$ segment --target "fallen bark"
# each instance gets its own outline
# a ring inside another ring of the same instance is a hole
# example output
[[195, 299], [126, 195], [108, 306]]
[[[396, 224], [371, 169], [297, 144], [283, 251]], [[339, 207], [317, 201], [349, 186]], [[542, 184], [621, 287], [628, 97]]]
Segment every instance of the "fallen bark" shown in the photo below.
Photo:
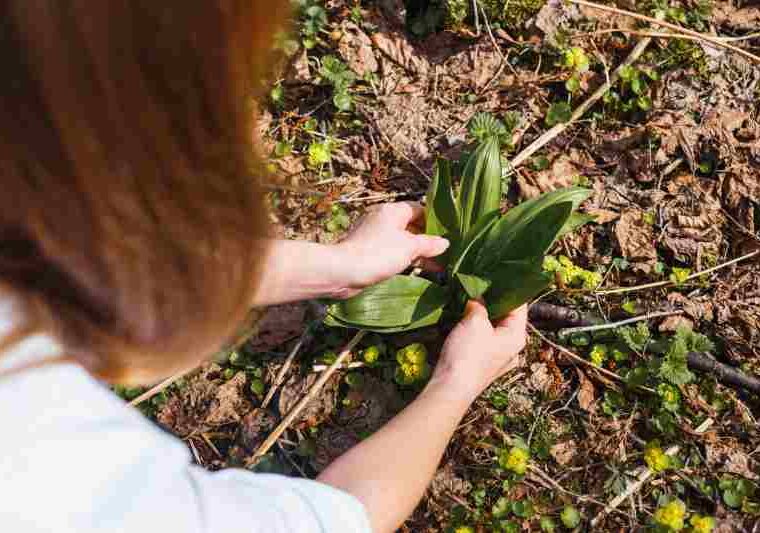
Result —
[[[760, 378], [747, 374], [740, 370], [717, 360], [710, 353], [690, 352], [687, 357], [688, 367], [693, 370], [713, 375], [719, 383], [734, 388], [741, 388], [760, 396]], [[567, 307], [540, 302], [531, 305], [529, 309], [529, 319], [539, 330], [556, 331], [563, 328], [592, 326], [603, 322], [599, 318]]]

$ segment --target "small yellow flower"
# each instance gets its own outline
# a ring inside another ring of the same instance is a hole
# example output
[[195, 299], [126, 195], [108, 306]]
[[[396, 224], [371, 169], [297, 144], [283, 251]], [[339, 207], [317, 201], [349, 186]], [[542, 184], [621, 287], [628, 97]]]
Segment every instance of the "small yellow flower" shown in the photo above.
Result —
[[459, 526], [454, 529], [454, 533], [475, 533], [475, 532], [474, 528], [468, 525], [461, 525], [463, 526]]
[[666, 470], [671, 467], [671, 458], [663, 452], [662, 449], [655, 440], [654, 442], [648, 444], [645, 450], [644, 457], [646, 464], [653, 472], [658, 473]]
[[684, 527], [684, 520], [686, 512], [686, 507], [683, 501], [679, 499], [674, 499], [667, 504], [657, 509], [654, 515], [655, 522], [660, 525], [668, 528], [672, 531], [681, 531]]
[[381, 347], [377, 345], [373, 345], [366, 348], [362, 353], [362, 357], [365, 362], [370, 365], [374, 364], [380, 359], [381, 355]]
[[603, 344], [595, 344], [590, 352], [589, 357], [590, 361], [597, 367], [601, 367], [608, 358], [608, 347]]
[[410, 364], [422, 364], [427, 362], [428, 353], [426, 347], [420, 343], [413, 343], [401, 349], [397, 353], [397, 361], [401, 364], [409, 363]]
[[507, 470], [509, 470], [519, 475], [522, 475], [526, 472], [530, 455], [528, 451], [524, 448], [514, 446], [506, 453], [503, 452], [499, 460], [501, 466]]
[[715, 526], [715, 519], [709, 516], [693, 515], [690, 520], [690, 523], [692, 527], [693, 533], [711, 533]]
[[427, 351], [424, 345], [420, 343], [413, 343], [397, 351], [396, 357], [398, 364], [395, 375], [396, 381], [401, 385], [410, 385], [427, 380], [431, 373], [429, 365], [427, 361]]

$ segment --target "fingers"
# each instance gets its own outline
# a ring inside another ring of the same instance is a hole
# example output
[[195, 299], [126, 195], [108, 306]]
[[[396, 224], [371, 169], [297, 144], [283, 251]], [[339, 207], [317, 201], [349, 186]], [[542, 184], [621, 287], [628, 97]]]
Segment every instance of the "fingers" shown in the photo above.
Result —
[[466, 305], [464, 312], [463, 321], [474, 321], [472, 322], [484, 321], [490, 325], [488, 318], [488, 314], [487, 310], [483, 304], [476, 300], [469, 300]]
[[442, 237], [426, 235], [414, 235], [415, 251], [414, 256], [418, 258], [432, 258], [441, 255], [449, 246], [449, 241]]
[[505, 337], [511, 340], [518, 339], [523, 346], [525, 343], [525, 334], [527, 323], [527, 305], [523, 305], [509, 313], [506, 317], [499, 321], [496, 325], [495, 332], [501, 337]]
[[381, 212], [386, 211], [392, 219], [393, 224], [400, 229], [404, 229], [415, 221], [424, 217], [424, 209], [418, 202], [397, 202], [393, 203], [383, 204], [380, 208]]

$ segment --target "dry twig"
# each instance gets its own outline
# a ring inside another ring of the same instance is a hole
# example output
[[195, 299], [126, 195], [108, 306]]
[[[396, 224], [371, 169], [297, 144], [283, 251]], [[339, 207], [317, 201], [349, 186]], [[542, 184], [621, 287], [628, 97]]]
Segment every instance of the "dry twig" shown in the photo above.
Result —
[[[662, 20], [615, 7], [599, 4], [585, 0], [568, 0], [569, 3], [585, 6], [590, 8], [626, 16], [651, 23], [663, 27], [668, 28], [685, 36], [690, 36], [699, 40], [733, 51], [754, 62], [760, 64], [760, 57], [757, 56], [743, 49], [733, 45], [718, 37], [703, 34]], [[665, 35], [670, 36], [670, 34]]]
[[621, 70], [636, 62], [652, 40], [649, 36], [640, 40], [624, 61], [615, 70], [610, 76], [608, 80], [600, 86], [597, 90], [575, 109], [568, 121], [563, 123], [557, 124], [548, 130], [540, 136], [513, 158], [508, 167], [511, 170], [519, 166], [529, 159], [532, 155], [569, 127], [573, 123], [580, 119], [611, 87], [619, 79]]
[[274, 430], [246, 462], [247, 467], [254, 464], [257, 460], [268, 452], [282, 434], [299, 415], [310, 401], [315, 398], [336, 370], [341, 367], [352, 351], [364, 337], [367, 332], [360, 329], [346, 345], [328, 369], [322, 373], [306, 394], [291, 410], [283, 419]]

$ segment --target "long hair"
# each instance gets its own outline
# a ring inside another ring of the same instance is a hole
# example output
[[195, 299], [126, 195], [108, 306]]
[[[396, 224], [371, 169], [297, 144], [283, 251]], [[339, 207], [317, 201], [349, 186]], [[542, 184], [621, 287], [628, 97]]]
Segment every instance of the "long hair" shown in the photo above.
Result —
[[264, 240], [265, 208], [255, 180], [256, 162], [252, 142], [252, 102], [274, 31], [286, 10], [285, 2], [245, 0], [184, 0], [178, 3], [153, 0], [0, 0], [0, 63], [4, 72], [0, 81], [0, 287], [23, 302], [23, 331], [43, 331], [55, 336], [68, 354], [98, 376], [113, 381], [144, 382], [192, 365], [224, 342], [239, 324], [251, 304]]

